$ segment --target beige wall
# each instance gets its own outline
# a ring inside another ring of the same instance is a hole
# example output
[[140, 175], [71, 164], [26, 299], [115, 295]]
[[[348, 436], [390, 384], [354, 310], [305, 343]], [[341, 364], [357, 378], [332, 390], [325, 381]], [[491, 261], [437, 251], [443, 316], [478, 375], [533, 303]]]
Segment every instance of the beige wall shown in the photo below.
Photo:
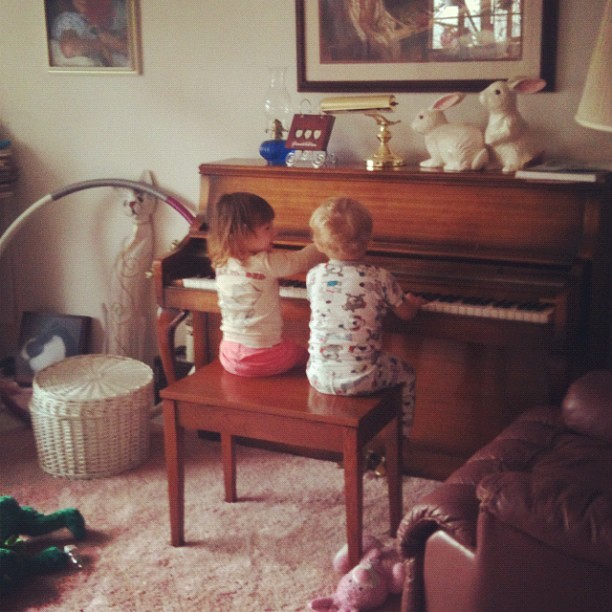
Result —
[[[11, 203], [0, 201], [4, 216], [13, 216], [43, 195], [71, 183], [94, 178], [117, 177], [137, 180], [144, 169], [152, 170], [159, 185], [194, 209], [198, 198], [198, 166], [201, 162], [233, 157], [256, 157], [259, 144], [264, 138], [263, 101], [270, 66], [288, 65], [288, 86], [297, 110], [300, 99], [308, 97], [316, 109], [322, 94], [304, 94], [296, 92], [294, 4], [292, 0], [140, 0], [143, 71], [142, 76], [52, 74], [47, 71], [43, 1], [0, 0], [0, 135], [12, 138], [21, 176], [16, 196]], [[110, 190], [90, 190], [61, 200], [41, 211], [21, 232], [12, 254], [18, 278], [14, 311], [0, 315], [0, 357], [12, 352], [20, 310], [51, 310], [95, 317], [94, 351], [103, 346], [102, 304], [107, 300], [111, 265], [122, 241], [131, 228]], [[557, 70], [557, 92], [522, 98], [520, 109], [545, 142], [550, 155], [565, 155], [594, 160], [612, 160], [612, 136], [579, 127], [573, 119], [605, 0], [560, 0]], [[373, 151], [372, 120], [344, 115], [337, 120], [329, 148], [343, 161], [357, 161]], [[397, 118], [403, 122], [394, 129], [393, 148], [413, 162], [424, 158], [423, 138], [411, 132], [409, 123], [418, 110], [430, 104], [439, 94], [398, 94]], [[164, 206], [155, 214], [156, 253], [166, 251], [172, 239], [183, 236], [187, 228], [183, 220]], [[448, 112], [449, 119], [484, 123], [485, 117], [475, 94], [470, 94], [460, 107]], [[0, 279], [2, 293], [9, 290], [6, 273]], [[155, 354], [153, 331], [149, 354]]]

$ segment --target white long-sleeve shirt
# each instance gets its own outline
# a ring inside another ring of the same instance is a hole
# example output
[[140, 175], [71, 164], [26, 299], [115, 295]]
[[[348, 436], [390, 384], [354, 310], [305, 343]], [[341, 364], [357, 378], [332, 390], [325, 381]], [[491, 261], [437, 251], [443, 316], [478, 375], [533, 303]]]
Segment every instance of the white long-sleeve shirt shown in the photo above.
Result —
[[222, 317], [221, 328], [224, 340], [239, 343], [252, 348], [262, 348], [276, 345], [281, 341], [283, 324], [280, 303], [278, 279], [303, 272], [326, 259], [312, 244], [298, 251], [278, 249], [253, 255], [243, 264], [238, 259], [230, 258], [226, 264], [216, 269], [216, 277], [219, 305]]

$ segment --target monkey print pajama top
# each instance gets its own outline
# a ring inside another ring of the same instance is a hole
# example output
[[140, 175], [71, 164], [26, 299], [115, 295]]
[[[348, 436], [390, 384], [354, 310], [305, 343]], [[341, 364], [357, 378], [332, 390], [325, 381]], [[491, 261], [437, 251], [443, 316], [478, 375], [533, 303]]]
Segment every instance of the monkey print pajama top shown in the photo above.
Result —
[[330, 260], [311, 269], [307, 276], [307, 291], [311, 309], [309, 352], [307, 375], [312, 387], [323, 393], [337, 395], [357, 395], [366, 394], [404, 382], [402, 424], [404, 433], [407, 437], [414, 415], [415, 374], [411, 365], [382, 350], [382, 326], [384, 318], [390, 307], [397, 307], [403, 302], [404, 294], [396, 279], [385, 269], [364, 263]]

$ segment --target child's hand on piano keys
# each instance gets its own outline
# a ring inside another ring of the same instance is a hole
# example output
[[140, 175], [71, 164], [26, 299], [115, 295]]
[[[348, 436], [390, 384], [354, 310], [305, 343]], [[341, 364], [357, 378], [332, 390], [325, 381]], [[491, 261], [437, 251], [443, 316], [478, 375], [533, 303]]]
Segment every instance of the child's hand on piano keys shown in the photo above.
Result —
[[404, 302], [398, 307], [393, 309], [394, 314], [404, 320], [409, 320], [415, 317], [422, 305], [426, 304], [427, 300], [419, 296], [408, 293], [404, 296]]
[[419, 308], [430, 301], [421, 296], [415, 295], [411, 293], [406, 293], [404, 299], [404, 301], [409, 303], [414, 306]]

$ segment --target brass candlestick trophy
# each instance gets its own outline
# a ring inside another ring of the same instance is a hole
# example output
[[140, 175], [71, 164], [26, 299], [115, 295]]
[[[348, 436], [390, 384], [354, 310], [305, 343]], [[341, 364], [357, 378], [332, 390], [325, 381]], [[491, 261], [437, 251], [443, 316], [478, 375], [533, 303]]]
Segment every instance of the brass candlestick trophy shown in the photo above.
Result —
[[388, 144], [392, 136], [388, 126], [397, 124], [401, 120], [391, 121], [380, 113], [393, 111], [394, 107], [398, 104], [394, 95], [373, 95], [371, 96], [347, 96], [326, 98], [320, 101], [320, 109], [322, 113], [329, 114], [352, 113], [358, 112], [373, 118], [376, 122], [379, 128], [377, 135], [380, 144], [376, 152], [365, 160], [367, 168], [371, 170], [397, 167], [405, 165], [405, 160], [392, 152]]

